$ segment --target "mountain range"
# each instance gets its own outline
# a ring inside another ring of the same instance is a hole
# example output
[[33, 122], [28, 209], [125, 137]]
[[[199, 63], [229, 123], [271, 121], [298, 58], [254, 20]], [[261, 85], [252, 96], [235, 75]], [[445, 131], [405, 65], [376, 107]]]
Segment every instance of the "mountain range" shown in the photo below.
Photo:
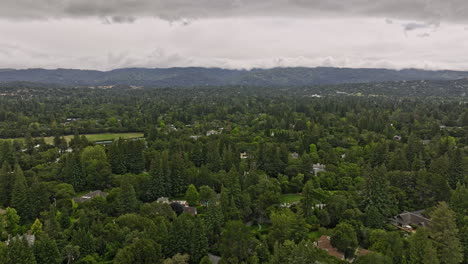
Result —
[[454, 80], [468, 78], [468, 72], [443, 70], [444, 71], [432, 71], [413, 69], [396, 70], [384, 69], [333, 68], [329, 67], [307, 68], [283, 68], [240, 70], [235, 70], [215, 68], [205, 68], [192, 67], [188, 68], [126, 68], [107, 71], [67, 69], [25, 69], [21, 70], [9, 69], [0, 69], [0, 83], [19, 82], [28, 82], [72, 86], [98, 86], [121, 85], [130, 85], [152, 87], [182, 87], [239, 85], [244, 86], [303, 86], [348, 83], [358, 83], [423, 80]]

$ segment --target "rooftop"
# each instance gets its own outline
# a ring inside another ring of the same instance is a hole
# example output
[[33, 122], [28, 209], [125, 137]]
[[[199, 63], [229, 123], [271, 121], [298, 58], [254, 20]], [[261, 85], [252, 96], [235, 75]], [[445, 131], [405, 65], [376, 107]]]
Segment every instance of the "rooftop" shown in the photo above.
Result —
[[73, 198], [74, 201], [78, 203], [85, 202], [90, 200], [94, 198], [100, 196], [98, 197], [103, 197], [105, 198], [108, 194], [108, 193], [98, 190], [91, 192], [86, 194], [79, 197], [77, 197]]

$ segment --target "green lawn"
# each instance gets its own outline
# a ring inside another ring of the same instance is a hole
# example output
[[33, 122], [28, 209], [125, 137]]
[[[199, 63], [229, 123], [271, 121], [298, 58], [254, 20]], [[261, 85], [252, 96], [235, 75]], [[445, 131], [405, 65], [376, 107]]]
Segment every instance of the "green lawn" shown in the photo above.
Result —
[[[102, 133], [100, 134], [85, 134], [88, 140], [92, 142], [101, 141], [114, 140], [120, 138], [126, 139], [143, 137], [145, 135], [142, 133]], [[44, 139], [47, 144], [53, 144], [53, 138], [55, 137], [45, 137]], [[68, 135], [63, 137], [67, 140], [68, 143], [71, 139], [72, 139], [74, 135]]]
[[302, 197], [300, 194], [284, 194], [280, 196], [280, 203], [291, 203], [299, 201], [303, 198]]

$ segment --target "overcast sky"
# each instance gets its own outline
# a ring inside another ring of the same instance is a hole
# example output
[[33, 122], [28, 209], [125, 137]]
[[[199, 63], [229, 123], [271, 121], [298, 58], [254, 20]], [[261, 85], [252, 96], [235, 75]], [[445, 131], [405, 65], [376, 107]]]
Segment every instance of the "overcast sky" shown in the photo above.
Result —
[[305, 66], [365, 67], [443, 69], [468, 70], [468, 0], [247, 0], [6, 0], [0, 0], [0, 68], [73, 68], [106, 70], [125, 67], [178, 67], [195, 66], [233, 68], [239, 69]]

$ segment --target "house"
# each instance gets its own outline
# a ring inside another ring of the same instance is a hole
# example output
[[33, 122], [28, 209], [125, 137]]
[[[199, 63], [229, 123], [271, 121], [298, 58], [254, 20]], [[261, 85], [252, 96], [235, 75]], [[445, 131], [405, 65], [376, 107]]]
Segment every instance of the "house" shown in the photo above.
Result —
[[174, 203], [172, 202], [178, 203], [185, 207], [186, 206], [188, 206], [188, 202], [185, 200], [172, 200], [169, 202]]
[[197, 208], [195, 207], [188, 206], [184, 206], [183, 208], [184, 212], [190, 214], [194, 216], [197, 215]]
[[320, 203], [319, 204], [315, 204], [315, 208], [323, 210], [321, 209], [324, 209], [326, 206], [326, 204]]
[[402, 137], [400, 135], [396, 135], [392, 138], [397, 141], [401, 141]]
[[343, 260], [345, 259], [344, 253], [341, 252], [336, 249], [336, 248], [332, 246], [329, 236], [322, 235], [317, 242], [314, 242], [314, 245], [318, 248], [327, 251], [329, 255], [330, 255]]
[[0, 208], [0, 215], [6, 214], [6, 210]]
[[285, 208], [289, 208], [293, 206], [294, 205], [299, 204], [300, 201], [293, 201], [295, 202], [286, 203], [282, 203], [278, 206]]
[[429, 145], [431, 142], [431, 140], [422, 140], [422, 144], [425, 145]]
[[410, 231], [412, 230], [412, 226], [415, 226], [430, 227], [431, 220], [423, 216], [422, 214], [425, 210], [418, 210], [420, 211], [408, 212], [404, 212], [398, 215], [391, 219], [392, 224], [403, 228]]
[[218, 133], [218, 131], [212, 130], [211, 130], [207, 132], [206, 135], [206, 136], [217, 135]]
[[193, 135], [189, 137], [194, 140], [197, 140], [201, 137], [197, 135]]
[[108, 193], [98, 190], [86, 194], [80, 197], [76, 197], [72, 199], [76, 202], [79, 203], [80, 203], [84, 202], [89, 201], [94, 198], [97, 197], [101, 197], [105, 198], [108, 194]]
[[31, 234], [30, 230], [29, 232], [20, 236], [11, 237], [9, 236], [7, 241], [5, 242], [7, 246], [8, 244], [9, 246], [10, 241], [15, 241], [17, 238], [22, 239], [26, 239], [27, 242], [29, 246], [33, 246], [35, 242], [36, 238], [34, 234]]
[[218, 264], [220, 262], [221, 258], [220, 256], [214, 255], [209, 253], [209, 255], [208, 253], [209, 258], [213, 264]]
[[240, 159], [247, 159], [248, 158], [248, 154], [246, 152], [242, 152], [241, 154], [240, 152]]
[[299, 154], [297, 152], [293, 152], [292, 154], [291, 152], [291, 158], [294, 159], [298, 159], [299, 158]]
[[323, 172], [326, 171], [326, 166], [324, 164], [316, 163], [318, 164], [313, 164], [312, 169], [313, 172], [315, 176], [317, 176], [319, 172]]
[[165, 197], [161, 197], [157, 199], [157, 202], [160, 203], [164, 203], [169, 204], [170, 202], [169, 203], [169, 198]]

